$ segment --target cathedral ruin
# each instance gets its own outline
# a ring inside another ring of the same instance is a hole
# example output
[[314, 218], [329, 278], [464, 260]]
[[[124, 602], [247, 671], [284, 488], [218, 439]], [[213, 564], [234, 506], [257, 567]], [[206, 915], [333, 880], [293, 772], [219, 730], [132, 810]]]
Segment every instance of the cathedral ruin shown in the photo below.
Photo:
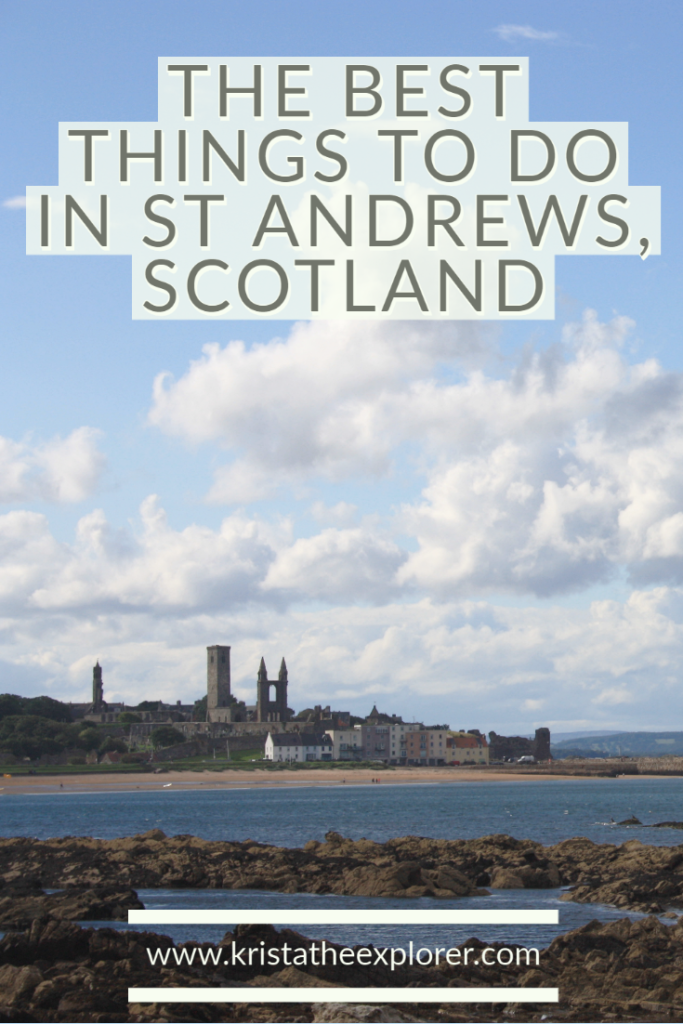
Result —
[[269, 680], [263, 656], [257, 674], [255, 705], [248, 705], [231, 694], [230, 646], [215, 645], [207, 648], [207, 722], [216, 723], [287, 723], [295, 713], [288, 706], [288, 674], [284, 656], [281, 662], [277, 680]]

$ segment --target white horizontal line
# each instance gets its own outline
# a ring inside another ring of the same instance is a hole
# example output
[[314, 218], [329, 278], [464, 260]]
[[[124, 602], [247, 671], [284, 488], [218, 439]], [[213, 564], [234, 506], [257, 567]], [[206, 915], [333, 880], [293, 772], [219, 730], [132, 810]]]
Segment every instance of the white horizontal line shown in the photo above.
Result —
[[559, 1003], [559, 990], [555, 988], [477, 987], [469, 988], [353, 988], [319, 987], [283, 988], [246, 986], [242, 987], [195, 988], [176, 987], [142, 987], [128, 989], [128, 1002], [133, 1003], [388, 1003], [501, 1003], [513, 1002], [536, 1003]]
[[556, 910], [462, 910], [440, 909], [429, 910], [395, 909], [356, 909], [334, 910], [261, 909], [257, 910], [231, 909], [210, 910], [194, 909], [160, 909], [156, 910], [128, 910], [128, 923], [161, 925], [178, 924], [303, 924], [328, 925], [333, 924], [360, 925], [558, 925], [560, 913]]

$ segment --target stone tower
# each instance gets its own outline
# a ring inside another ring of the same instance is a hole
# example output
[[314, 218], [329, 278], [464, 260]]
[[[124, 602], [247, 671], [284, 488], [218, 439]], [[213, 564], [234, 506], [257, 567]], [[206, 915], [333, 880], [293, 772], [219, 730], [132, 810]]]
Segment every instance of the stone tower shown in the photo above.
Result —
[[219, 707], [227, 707], [233, 703], [231, 691], [230, 656], [230, 646], [215, 645], [207, 648], [207, 711]]
[[103, 697], [103, 692], [102, 669], [98, 661], [93, 669], [92, 711], [100, 711], [104, 704]]
[[[262, 656], [257, 676], [257, 700], [256, 721], [261, 722], [288, 722], [289, 714], [287, 703], [288, 674], [284, 657], [282, 659], [277, 681], [268, 680], [267, 670]], [[270, 700], [271, 688], [275, 689], [275, 700]]]
[[533, 756], [540, 761], [546, 761], [551, 759], [550, 742], [550, 729], [543, 727], [536, 729], [532, 749]]

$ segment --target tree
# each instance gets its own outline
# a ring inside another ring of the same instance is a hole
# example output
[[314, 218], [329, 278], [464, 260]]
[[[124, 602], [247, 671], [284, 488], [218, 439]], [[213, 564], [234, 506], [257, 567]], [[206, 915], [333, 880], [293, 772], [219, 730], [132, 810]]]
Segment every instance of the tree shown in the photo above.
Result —
[[73, 720], [70, 708], [65, 704], [46, 695], [30, 698], [12, 694], [0, 694], [0, 720], [9, 716], [31, 715], [59, 722], [69, 723]]
[[136, 724], [142, 721], [141, 717], [135, 713], [126, 711], [121, 713], [118, 717], [118, 724], [124, 725], [127, 724]]
[[154, 747], [163, 747], [172, 746], [176, 744], [184, 742], [185, 738], [181, 732], [173, 727], [168, 725], [163, 725], [154, 729], [151, 733], [151, 739]]
[[0, 748], [9, 750], [15, 757], [27, 757], [34, 759], [44, 754], [56, 754], [79, 744], [79, 726], [60, 722], [34, 715], [7, 715], [0, 720]]
[[206, 694], [200, 699], [194, 701], [193, 720], [198, 722], [207, 720], [207, 708], [208, 698]]
[[60, 722], [69, 723], [73, 721], [72, 713], [69, 707], [62, 702], [45, 695], [36, 697], [24, 699], [24, 708], [23, 713], [35, 715]]
[[0, 694], [0, 719], [10, 716], [18, 716], [22, 714], [23, 708], [23, 698], [19, 696], [11, 694]]
[[88, 727], [79, 732], [78, 737], [78, 745], [87, 750], [93, 750], [99, 747], [101, 740], [101, 733], [94, 727]]

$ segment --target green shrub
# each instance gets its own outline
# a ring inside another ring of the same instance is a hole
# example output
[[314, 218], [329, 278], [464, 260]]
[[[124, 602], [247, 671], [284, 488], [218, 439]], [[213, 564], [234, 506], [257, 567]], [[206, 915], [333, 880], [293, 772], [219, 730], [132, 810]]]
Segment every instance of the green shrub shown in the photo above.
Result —
[[163, 725], [152, 730], [150, 738], [154, 747], [166, 747], [185, 742], [185, 737], [180, 731], [169, 725]]

